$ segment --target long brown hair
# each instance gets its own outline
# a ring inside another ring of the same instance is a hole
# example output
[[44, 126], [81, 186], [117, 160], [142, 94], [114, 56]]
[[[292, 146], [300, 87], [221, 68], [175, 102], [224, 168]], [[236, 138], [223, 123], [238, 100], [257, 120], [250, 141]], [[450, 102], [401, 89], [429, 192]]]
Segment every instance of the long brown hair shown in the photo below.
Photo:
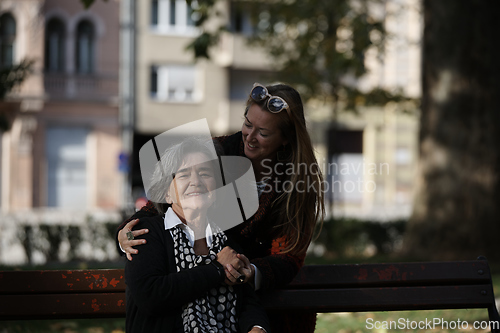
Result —
[[[285, 152], [286, 158], [280, 161], [288, 168], [293, 168], [293, 172], [288, 175], [286, 180], [291, 186], [282, 190], [282, 192], [274, 202], [273, 207], [278, 210], [278, 222], [275, 227], [279, 229], [278, 234], [286, 239], [286, 245], [282, 253], [290, 252], [300, 254], [305, 253], [312, 239], [315, 227], [318, 221], [322, 224], [325, 213], [323, 190], [323, 178], [314, 153], [312, 143], [306, 127], [303, 104], [299, 93], [293, 88], [285, 84], [268, 85], [266, 87], [270, 95], [282, 97], [287, 103], [289, 108], [276, 114], [280, 119], [279, 127], [283, 136], [288, 142]], [[267, 107], [267, 98], [258, 102], [249, 97], [247, 103], [245, 117], [251, 105], [256, 104], [263, 110], [269, 111]], [[299, 189], [298, 184], [303, 184]]]

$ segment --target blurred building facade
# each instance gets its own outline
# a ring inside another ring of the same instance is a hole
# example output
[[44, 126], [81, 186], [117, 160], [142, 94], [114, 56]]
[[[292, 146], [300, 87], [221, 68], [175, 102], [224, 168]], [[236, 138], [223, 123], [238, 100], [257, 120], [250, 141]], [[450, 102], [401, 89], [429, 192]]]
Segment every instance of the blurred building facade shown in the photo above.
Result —
[[[275, 66], [263, 50], [249, 47], [244, 40], [254, 32], [250, 18], [229, 0], [216, 2], [221, 15], [211, 19], [210, 26], [226, 25], [232, 34], [225, 34], [211, 52], [211, 60], [194, 61], [192, 53], [185, 48], [199, 32], [192, 19], [192, 12], [184, 0], [118, 0], [96, 1], [87, 11], [79, 0], [0, 0], [0, 67], [9, 66], [27, 58], [35, 60], [34, 71], [22, 85], [0, 102], [0, 111], [11, 123], [11, 129], [0, 134], [0, 258], [0, 262], [19, 262], [26, 258], [21, 242], [15, 243], [17, 224], [83, 224], [91, 213], [104, 220], [120, 220], [117, 211], [144, 195], [137, 151], [151, 138], [174, 127], [206, 117], [213, 136], [233, 133], [241, 129], [246, 98], [254, 82], [268, 83]], [[306, 107], [306, 117], [320, 166], [324, 171], [330, 215], [385, 220], [409, 216], [411, 210], [417, 155], [418, 109], [393, 103], [383, 107], [363, 107], [358, 114], [348, 110], [332, 113], [332, 106], [312, 101]], [[400, 88], [409, 96], [420, 97], [420, 53], [421, 19], [418, 0], [390, 0], [377, 9], [385, 17], [387, 30], [392, 34], [381, 62], [376, 53], [368, 53], [366, 59], [370, 72], [357, 84], [364, 90], [379, 86], [389, 89]]]
[[[206, 117], [214, 136], [234, 133], [241, 129], [245, 101], [254, 82], [266, 83], [274, 65], [263, 51], [246, 45], [245, 39], [253, 30], [249, 16], [237, 11], [233, 1], [218, 1], [220, 16], [209, 22], [215, 26], [224, 22], [233, 34], [225, 34], [211, 53], [212, 60], [194, 62], [192, 52], [185, 48], [199, 32], [191, 19], [191, 10], [184, 0], [148, 0], [136, 2], [136, 55], [135, 120], [132, 164], [132, 182], [134, 200], [143, 194], [137, 153], [141, 146], [154, 136], [176, 126]], [[329, 186], [327, 197], [330, 209], [334, 215], [385, 220], [409, 216], [411, 209], [413, 182], [417, 158], [418, 111], [414, 107], [406, 113], [400, 111], [401, 106], [393, 104], [383, 107], [364, 108], [357, 116], [349, 109], [332, 117], [331, 106], [312, 103], [306, 107], [306, 115], [315, 146], [318, 160]], [[389, 89], [401, 88], [408, 95], [418, 98], [420, 93], [420, 16], [417, 0], [390, 1], [379, 9], [386, 18], [386, 28], [392, 34], [383, 62], [378, 61], [376, 53], [367, 54], [367, 62], [370, 72], [359, 84], [361, 88], [368, 89], [380, 86]]]
[[[186, 47], [198, 32], [191, 17], [192, 12], [184, 0], [148, 0], [134, 2], [133, 50], [132, 103], [129, 110], [132, 119], [131, 168], [131, 184], [125, 184], [119, 170], [119, 157], [122, 145], [119, 117], [119, 67], [120, 5], [120, 0], [96, 1], [88, 10], [84, 10], [80, 0], [2, 0], [0, 4], [0, 17], [2, 21], [1, 64], [6, 65], [28, 58], [35, 60], [34, 74], [1, 105], [16, 112], [11, 130], [1, 134], [0, 157], [0, 208], [5, 213], [45, 208], [90, 211], [122, 208], [125, 200], [121, 193], [131, 191], [124, 186], [131, 186], [134, 200], [143, 195], [137, 152], [144, 143], [157, 134], [190, 121], [207, 118], [213, 136], [235, 133], [241, 128], [245, 100], [254, 82], [266, 83], [274, 65], [263, 51], [247, 46], [244, 38], [253, 32], [250, 19], [228, 0], [216, 2], [222, 15], [213, 19], [212, 25], [226, 24], [233, 34], [224, 34], [218, 45], [212, 50], [212, 60], [195, 61]], [[307, 118], [320, 164], [331, 187], [327, 197], [335, 215], [388, 218], [408, 215], [410, 211], [417, 152], [417, 119], [416, 110], [403, 114], [399, 105], [366, 108], [358, 115], [351, 112], [338, 112], [333, 119], [330, 106], [312, 102], [306, 108]], [[358, 84], [367, 90], [373, 87], [401, 88], [410, 96], [419, 97], [420, 77], [420, 16], [417, 0], [387, 1], [380, 14], [386, 16], [386, 28], [392, 35], [381, 63], [373, 53], [366, 56], [370, 73]]]
[[421, 93], [421, 54], [422, 18], [419, 0], [391, 0], [378, 7], [373, 7], [377, 15], [383, 16], [386, 30], [388, 35], [384, 55], [377, 54], [373, 48], [366, 55], [366, 65], [369, 71], [357, 84], [362, 91], [378, 87], [400, 92], [415, 100], [409, 103], [390, 103], [383, 107], [360, 107], [358, 115], [350, 110], [341, 110], [336, 114], [334, 124], [325, 125], [323, 120], [331, 114], [330, 110], [320, 107], [313, 110], [312, 120], [316, 128], [323, 129], [327, 126], [326, 147], [319, 146], [331, 170], [324, 170], [328, 177], [330, 186], [334, 190], [327, 197], [331, 209], [330, 213], [339, 217], [350, 217], [381, 221], [399, 219], [405, 219], [410, 216], [413, 204], [414, 188], [418, 165], [419, 100]]
[[18, 63], [25, 59], [34, 59], [34, 70], [22, 86], [9, 94], [3, 104], [10, 103], [16, 107], [11, 129], [1, 134], [0, 172], [1, 182], [0, 208], [4, 214], [14, 214], [22, 212], [90, 212], [98, 210], [116, 210], [119, 206], [119, 188], [118, 157], [121, 145], [119, 128], [118, 91], [119, 59], [119, 0], [97, 1], [90, 9], [85, 10], [80, 0], [32, 0], [14, 1], [2, 0], [0, 4], [0, 20], [9, 22], [9, 27], [2, 24], [2, 37], [7, 28], [10, 34], [10, 44], [6, 47], [2, 38], [2, 67]]

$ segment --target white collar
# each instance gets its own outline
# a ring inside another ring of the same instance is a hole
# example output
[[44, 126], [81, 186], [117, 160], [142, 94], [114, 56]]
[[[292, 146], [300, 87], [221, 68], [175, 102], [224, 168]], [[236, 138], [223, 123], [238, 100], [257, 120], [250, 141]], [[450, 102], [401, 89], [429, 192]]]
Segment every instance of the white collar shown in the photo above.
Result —
[[[186, 235], [191, 245], [194, 246], [194, 231], [188, 226], [182, 222], [174, 211], [169, 206], [165, 214], [164, 220], [165, 230], [169, 230], [172, 229], [178, 225], [181, 225], [181, 228]], [[210, 228], [210, 223], [207, 223], [206, 232], [206, 236], [207, 246], [210, 248], [212, 244], [213, 234], [211, 226]]]

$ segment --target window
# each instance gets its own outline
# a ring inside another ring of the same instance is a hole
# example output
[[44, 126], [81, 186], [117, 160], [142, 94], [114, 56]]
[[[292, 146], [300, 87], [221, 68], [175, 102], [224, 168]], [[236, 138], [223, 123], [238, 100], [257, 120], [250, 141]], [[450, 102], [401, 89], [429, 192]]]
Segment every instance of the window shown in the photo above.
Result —
[[370, 191], [374, 191], [373, 182], [367, 181], [365, 177], [367, 167], [363, 157], [363, 132], [354, 130], [337, 129], [333, 128], [328, 131], [329, 154], [330, 158], [329, 162], [326, 168], [328, 183], [328, 190], [326, 194], [327, 198], [336, 202], [355, 203], [362, 202], [364, 192]]
[[245, 5], [239, 2], [237, 3], [231, 2], [231, 9], [230, 30], [233, 32], [242, 34], [246, 36], [250, 36], [255, 33], [255, 29], [252, 23], [250, 13], [248, 9]]
[[[193, 12], [192, 7], [189, 6], [185, 0], [151, 0], [151, 26], [153, 30], [159, 33], [190, 34], [195, 34], [197, 31], [193, 17]], [[196, 0], [191, 3], [196, 6]]]
[[161, 101], [190, 102], [194, 102], [200, 100], [200, 93], [196, 88], [196, 70], [194, 66], [172, 65], [167, 65], [163, 66], [152, 66], [150, 76], [150, 90], [152, 98]]
[[94, 58], [95, 38], [94, 27], [88, 20], [84, 20], [79, 23], [77, 27], [76, 50], [76, 68], [78, 73], [83, 74], [88, 74], [94, 72]]
[[13, 17], [10, 13], [5, 13], [0, 16], [0, 68], [12, 66], [14, 62], [14, 49], [16, 33], [16, 23]]
[[73, 208], [85, 209], [87, 204], [87, 143], [88, 129], [81, 127], [76, 127], [72, 128], [64, 127], [48, 127], [46, 134], [46, 153], [48, 166], [47, 171], [48, 199], [46, 204], [50, 207]]
[[52, 19], [47, 22], [45, 41], [45, 70], [52, 72], [60, 72], [64, 71], [64, 64], [65, 54], [64, 50], [65, 44], [65, 29], [64, 25], [62, 21], [58, 19]]
[[151, 5], [151, 25], [154, 27], [158, 26], [158, 15], [159, 17], [158, 10], [158, 0], [152, 0]]
[[271, 73], [263, 71], [240, 69], [232, 69], [229, 73], [229, 96], [230, 100], [244, 101], [248, 98], [251, 88], [255, 82], [267, 82], [272, 80]]

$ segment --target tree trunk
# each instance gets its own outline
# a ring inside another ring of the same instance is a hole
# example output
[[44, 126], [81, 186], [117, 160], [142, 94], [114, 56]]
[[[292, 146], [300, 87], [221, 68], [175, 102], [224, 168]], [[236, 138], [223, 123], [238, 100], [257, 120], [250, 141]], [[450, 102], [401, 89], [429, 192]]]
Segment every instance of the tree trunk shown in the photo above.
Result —
[[424, 0], [423, 79], [421, 124], [419, 141], [420, 150], [419, 180], [413, 213], [410, 219], [404, 241], [404, 254], [425, 260], [473, 259], [482, 254], [491, 260], [500, 261], [500, 213], [499, 176], [500, 164], [500, 55], [498, 50], [500, 26], [495, 1], [481, 0]]

